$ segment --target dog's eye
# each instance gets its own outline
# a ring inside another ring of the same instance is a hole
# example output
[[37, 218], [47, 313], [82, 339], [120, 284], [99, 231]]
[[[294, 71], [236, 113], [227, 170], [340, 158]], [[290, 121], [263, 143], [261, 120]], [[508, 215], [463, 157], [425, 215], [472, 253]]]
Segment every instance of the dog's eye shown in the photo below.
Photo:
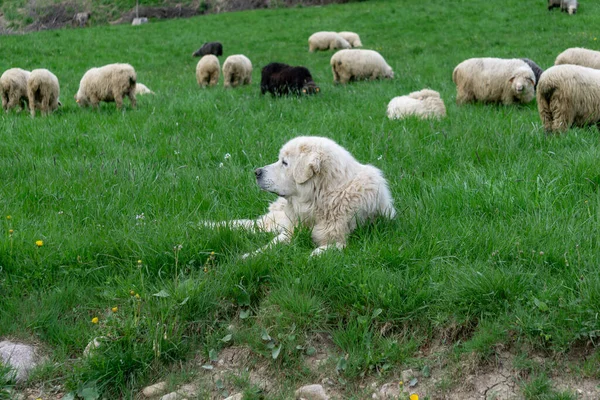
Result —
[[283, 166], [288, 166], [288, 163], [284, 160], [281, 161]]

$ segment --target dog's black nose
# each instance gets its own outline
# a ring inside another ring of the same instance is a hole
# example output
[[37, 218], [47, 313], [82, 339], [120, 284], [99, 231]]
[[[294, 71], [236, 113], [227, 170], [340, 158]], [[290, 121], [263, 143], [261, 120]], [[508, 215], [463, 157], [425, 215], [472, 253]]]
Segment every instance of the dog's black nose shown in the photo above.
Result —
[[259, 179], [261, 177], [263, 172], [262, 168], [257, 168], [255, 171], [256, 178]]

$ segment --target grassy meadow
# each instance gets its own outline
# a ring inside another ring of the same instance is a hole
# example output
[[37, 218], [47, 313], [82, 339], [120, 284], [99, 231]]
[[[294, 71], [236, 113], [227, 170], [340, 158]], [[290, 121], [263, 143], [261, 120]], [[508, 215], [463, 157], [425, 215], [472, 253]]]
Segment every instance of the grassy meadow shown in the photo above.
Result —
[[[388, 379], [403, 369], [439, 368], [473, 356], [482, 362], [493, 358], [498, 346], [523, 355], [538, 354], [575, 363], [578, 376], [600, 379], [598, 344], [600, 337], [600, 135], [597, 129], [572, 129], [562, 136], [545, 136], [535, 102], [522, 106], [471, 105], [456, 107], [452, 69], [469, 57], [529, 57], [545, 68], [567, 47], [600, 48], [600, 2], [583, 1], [577, 16], [547, 11], [544, 1], [368, 1], [322, 7], [261, 10], [154, 22], [141, 26], [111, 26], [51, 31], [0, 37], [0, 68], [48, 68], [60, 78], [62, 108], [45, 118], [14, 113], [0, 115], [0, 337], [40, 344], [50, 361], [36, 372], [27, 385], [58, 383], [68, 392], [91, 386], [108, 398], [133, 398], [143, 386], [176, 372], [184, 380], [186, 363], [200, 356], [209, 363], [221, 349], [233, 345], [250, 347], [255, 357], [286, 373], [278, 392], [252, 396], [249, 386], [240, 385], [250, 398], [290, 398], [293, 388], [317, 379], [302, 360], [314, 350], [315, 335], [329, 334], [339, 361], [334, 365], [345, 398], [362, 398], [357, 387], [365, 379]], [[259, 191], [252, 170], [275, 161], [281, 144], [298, 135], [326, 135], [348, 149], [360, 161], [378, 166], [389, 180], [398, 213], [395, 221], [381, 221], [354, 231], [345, 250], [310, 258], [313, 247], [308, 230], [298, 232], [290, 244], [243, 261], [240, 256], [265, 244], [271, 235], [204, 228], [200, 221], [255, 217], [263, 213], [274, 195]], [[393, 80], [334, 85], [329, 62], [332, 52], [308, 53], [307, 38], [318, 30], [351, 30], [360, 34], [364, 47], [379, 51], [396, 72]], [[99, 111], [79, 108], [73, 98], [83, 73], [91, 67], [125, 61], [137, 68], [138, 80], [156, 92], [156, 96], [138, 96], [138, 108], [117, 112], [114, 104], [102, 104]], [[254, 66], [252, 85], [227, 91], [220, 86], [202, 90], [196, 85], [194, 50], [212, 39], [223, 42], [225, 56], [241, 53], [249, 57]], [[275, 98], [260, 95], [260, 68], [273, 60], [309, 67], [322, 92], [314, 97]], [[387, 103], [394, 97], [427, 87], [440, 91], [449, 115], [441, 121], [389, 121], [385, 115]], [[83, 348], [98, 335], [109, 338], [92, 358], [82, 358]], [[422, 356], [438, 344], [445, 348], [443, 364]], [[526, 398], [550, 398], [552, 390], [545, 386]], [[451, 379], [441, 391], [457, 383]]]

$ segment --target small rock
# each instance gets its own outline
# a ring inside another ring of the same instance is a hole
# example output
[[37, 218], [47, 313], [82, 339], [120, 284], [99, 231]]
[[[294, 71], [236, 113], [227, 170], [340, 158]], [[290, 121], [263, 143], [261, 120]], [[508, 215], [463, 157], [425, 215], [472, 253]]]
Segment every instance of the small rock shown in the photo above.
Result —
[[241, 400], [243, 399], [243, 395], [242, 393], [238, 393], [234, 395], [226, 398], [225, 400]]
[[334, 386], [335, 384], [335, 382], [330, 378], [325, 378], [320, 382], [324, 385], [329, 386]]
[[186, 384], [180, 387], [177, 391], [180, 395], [193, 398], [197, 397], [198, 389], [197, 385], [192, 383], [188, 384]]
[[37, 356], [35, 348], [29, 345], [7, 341], [2, 341], [0, 344], [0, 359], [4, 365], [9, 367], [13, 370], [9, 375], [18, 383], [22, 382], [28, 379], [30, 371], [38, 365], [42, 361], [39, 356]]
[[412, 369], [408, 369], [401, 372], [402, 381], [403, 381], [405, 385], [408, 385], [408, 383], [415, 375]]
[[399, 398], [400, 394], [400, 389], [398, 384], [396, 383], [385, 383], [380, 389], [378, 393], [378, 397], [377, 398], [384, 400], [391, 399], [395, 399]]
[[147, 23], [148, 23], [148, 18], [144, 17], [139, 17], [141, 18], [134, 18], [132, 22], [133, 27], [134, 26], [141, 25]]
[[318, 384], [311, 385], [307, 385], [300, 388], [295, 392], [296, 399], [302, 398], [308, 400], [328, 400], [329, 398], [326, 393], [322, 386]]
[[166, 382], [162, 381], [164, 382], [159, 382], [150, 386], [147, 387], [142, 390], [142, 394], [146, 397], [149, 398], [157, 396], [163, 393], [166, 389]]
[[177, 400], [178, 395], [177, 392], [171, 392], [161, 397], [161, 400]]

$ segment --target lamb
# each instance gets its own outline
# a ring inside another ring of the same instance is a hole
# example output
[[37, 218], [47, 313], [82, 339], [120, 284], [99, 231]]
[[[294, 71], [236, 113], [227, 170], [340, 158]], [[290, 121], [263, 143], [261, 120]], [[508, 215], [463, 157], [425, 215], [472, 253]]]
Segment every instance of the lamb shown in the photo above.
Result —
[[578, 5], [578, 1], [576, 0], [561, 0], [561, 6], [560, 4], [561, 10], [562, 12], [566, 12], [570, 15], [575, 14], [577, 11]]
[[219, 61], [215, 55], [209, 54], [202, 57], [197, 64], [196, 69], [196, 79], [199, 86], [204, 87], [209, 86], [213, 86], [217, 85], [219, 79], [220, 73], [220, 65]]
[[555, 61], [555, 65], [570, 64], [578, 65], [587, 67], [591, 68], [600, 69], [600, 52], [583, 48], [569, 48], [558, 55]]
[[533, 61], [527, 58], [522, 58], [520, 59], [527, 63], [534, 73], [535, 77], [534, 91], [536, 89], [541, 75], [544, 71]]
[[546, 70], [541, 76], [537, 92], [537, 100], [539, 115], [546, 131], [559, 133], [565, 131], [574, 125], [581, 127], [594, 124], [600, 128], [600, 70], [576, 65], [557, 65]]
[[228, 56], [223, 65], [223, 73], [224, 81], [223, 83], [224, 87], [235, 87], [241, 85], [246, 85], [251, 83], [252, 71], [252, 63], [246, 56], [239, 54]]
[[342, 32], [338, 32], [339, 35], [344, 39], [354, 48], [358, 47], [362, 47], [362, 43], [361, 43], [359, 35], [353, 32], [344, 31]]
[[193, 57], [202, 57], [211, 54], [217, 56], [222, 56], [223, 52], [223, 45], [219, 42], [205, 42], [199, 49], [192, 54]]
[[31, 116], [35, 118], [36, 110], [37, 109], [41, 110], [42, 115], [46, 115], [58, 108], [59, 104], [60, 87], [58, 79], [53, 73], [46, 69], [35, 69], [30, 72], [27, 82], [27, 86], [28, 100]]
[[474, 101], [478, 101], [490, 103], [501, 103], [508, 105], [515, 103], [529, 103], [534, 97], [535, 76], [530, 66], [524, 61], [520, 59], [480, 58], [471, 58], [462, 62], [454, 69], [452, 78], [457, 87], [456, 103], [460, 105]]
[[430, 89], [424, 89], [420, 91], [413, 92], [408, 95], [396, 97], [391, 100], [387, 108], [387, 115], [389, 119], [402, 119], [409, 116], [416, 116], [422, 118], [440, 118], [446, 116], [446, 108], [438, 92]]
[[4, 72], [0, 78], [0, 92], [2, 99], [2, 107], [6, 112], [15, 107], [19, 106], [19, 111], [23, 110], [28, 101], [27, 86], [27, 81], [31, 72], [18, 68], [11, 68]]
[[115, 64], [109, 64], [101, 67], [89, 69], [83, 76], [80, 82], [79, 90], [74, 97], [79, 106], [83, 107], [91, 104], [93, 108], [98, 108], [100, 101], [107, 102], [116, 102], [116, 109], [121, 109], [123, 105], [123, 99], [126, 95], [129, 98], [132, 108], [136, 108], [136, 96], [135, 98], [137, 76], [133, 67], [128, 64], [117, 63]]
[[321, 31], [323, 32], [317, 32], [310, 36], [308, 40], [309, 46], [309, 51], [313, 52], [317, 50], [342, 49], [348, 49], [351, 47], [350, 43], [337, 33], [333, 32]]
[[273, 62], [265, 66], [261, 72], [261, 94], [268, 92], [275, 96], [291, 94], [313, 94], [318, 93], [320, 89], [313, 80], [312, 76], [309, 70], [302, 66], [292, 66], [283, 63]]
[[135, 93], [136, 95], [151, 94], [156, 94], [145, 85], [141, 83], [137, 82], [135, 88]]
[[332, 70], [335, 83], [345, 84], [354, 79], [372, 79], [385, 78], [392, 79], [394, 75], [392, 68], [386, 62], [382, 56], [377, 52], [372, 50], [352, 49], [346, 49], [336, 52], [331, 58], [330, 63]]

